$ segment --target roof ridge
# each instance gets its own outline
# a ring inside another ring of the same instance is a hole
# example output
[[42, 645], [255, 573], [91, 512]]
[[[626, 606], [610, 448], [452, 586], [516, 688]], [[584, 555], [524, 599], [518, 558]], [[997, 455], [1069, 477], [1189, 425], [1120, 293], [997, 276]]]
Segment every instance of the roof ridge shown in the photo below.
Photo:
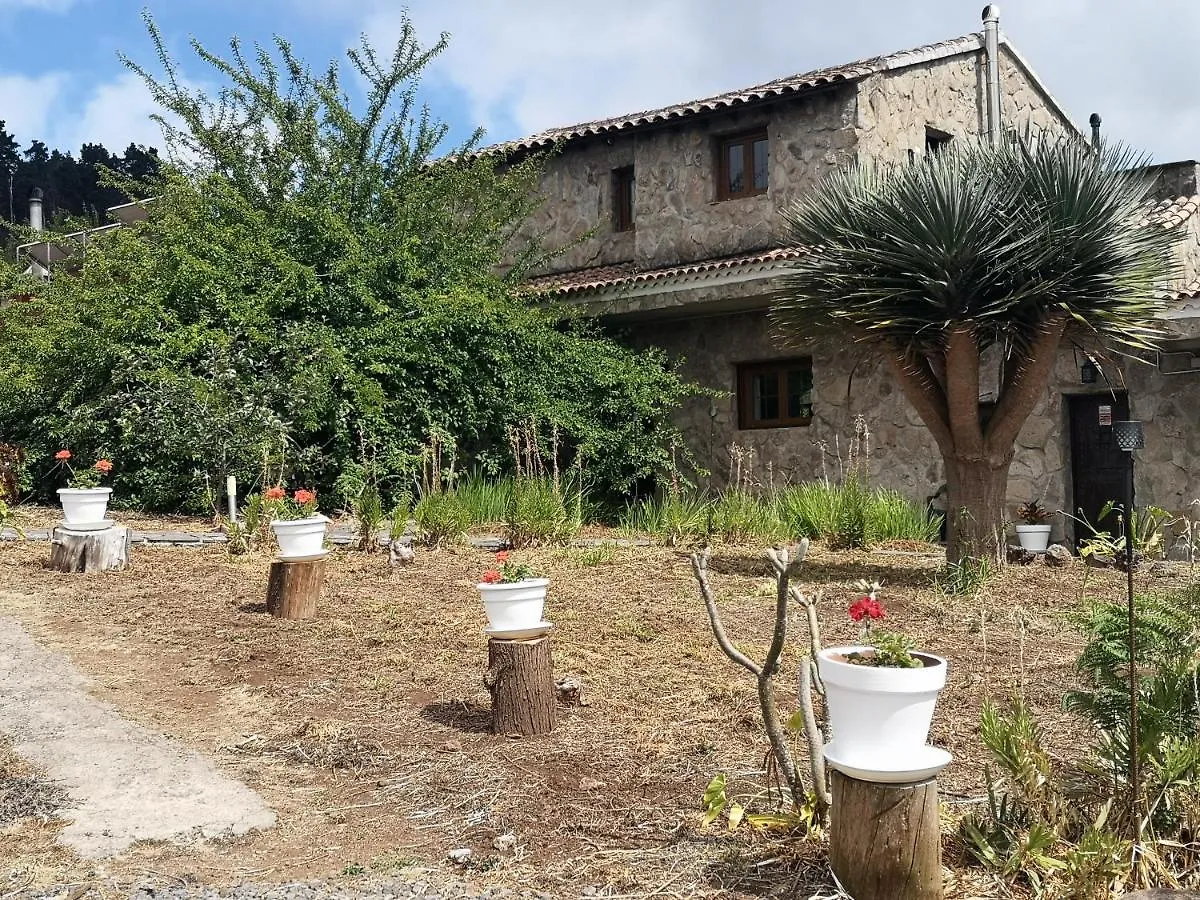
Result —
[[894, 52], [780, 77], [744, 88], [735, 89], [698, 99], [631, 113], [546, 129], [529, 136], [499, 143], [479, 149], [479, 153], [525, 150], [547, 147], [561, 140], [569, 140], [642, 126], [690, 115], [694, 115], [838, 83], [853, 82], [879, 72], [915, 65], [978, 48], [982, 39], [978, 31], [956, 37]]

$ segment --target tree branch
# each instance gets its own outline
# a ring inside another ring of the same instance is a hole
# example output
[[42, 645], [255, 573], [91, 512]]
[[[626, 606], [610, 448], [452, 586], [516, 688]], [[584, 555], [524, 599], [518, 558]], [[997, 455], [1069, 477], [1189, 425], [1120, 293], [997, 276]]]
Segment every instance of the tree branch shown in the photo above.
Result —
[[1053, 316], [1045, 322], [1043, 328], [1027, 354], [1016, 362], [1016, 371], [1000, 397], [985, 436], [986, 449], [989, 455], [1011, 457], [1016, 439], [1023, 425], [1039, 399], [1057, 360], [1058, 349], [1069, 321], [1065, 313]]
[[953, 455], [954, 441], [949, 428], [946, 396], [926, 359], [914, 356], [893, 343], [888, 345], [888, 362], [906, 397], [916, 410], [936, 441], [944, 456]]
[[812, 673], [814, 667], [809, 664], [813, 660], [806, 660], [800, 671], [799, 696], [808, 746], [814, 789], [822, 817], [824, 812], [833, 802], [829, 791], [823, 752], [824, 742], [824, 735], [817, 725], [812, 700]]
[[955, 447], [956, 455], [977, 458], [983, 455], [984, 441], [979, 419], [979, 375], [980, 355], [977, 337], [971, 327], [959, 325], [950, 330], [946, 354], [946, 387], [948, 420]]
[[763, 669], [732, 645], [727, 636], [708, 582], [707, 575], [708, 549], [701, 554], [693, 553], [690, 558], [710, 620], [710, 624], [719, 647], [731, 660], [745, 668], [757, 677], [762, 674]]

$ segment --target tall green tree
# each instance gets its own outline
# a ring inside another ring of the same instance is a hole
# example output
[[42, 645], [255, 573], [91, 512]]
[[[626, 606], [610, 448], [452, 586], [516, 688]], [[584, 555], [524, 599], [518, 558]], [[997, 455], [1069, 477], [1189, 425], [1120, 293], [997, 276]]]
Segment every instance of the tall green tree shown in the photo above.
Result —
[[[1146, 159], [1118, 146], [1097, 151], [1080, 141], [1019, 140], [995, 146], [970, 146], [897, 167], [856, 166], [833, 174], [785, 214], [791, 240], [810, 251], [797, 261], [772, 312], [773, 325], [784, 342], [831, 334], [869, 346], [882, 357], [937, 443], [944, 463], [949, 505], [949, 558], [982, 557], [1003, 561], [1005, 508], [1009, 470], [1018, 433], [1047, 386], [1060, 344], [1071, 334], [1081, 334], [1118, 350], [1151, 349], [1162, 333], [1155, 317], [1164, 307], [1165, 288], [1176, 275], [1173, 252], [1178, 230], [1143, 222], [1152, 185], [1138, 171]], [[985, 428], [979, 410], [981, 367], [990, 347], [1001, 367], [995, 408]]]
[[235, 39], [227, 57], [193, 46], [222, 87], [215, 98], [189, 87], [148, 21], [160, 65], [153, 71], [133, 63], [164, 110], [162, 120], [175, 166], [158, 178], [146, 221], [94, 241], [77, 272], [62, 271], [43, 298], [0, 312], [0, 383], [18, 386], [11, 403], [0, 403], [0, 433], [27, 442], [36, 456], [65, 443], [113, 457], [118, 494], [146, 506], [179, 507], [202, 504], [205, 486], [230, 473], [253, 483], [266, 460], [283, 461], [295, 479], [326, 490], [370, 460], [387, 487], [405, 488], [414, 457], [432, 432], [449, 437], [467, 463], [498, 470], [508, 463], [508, 428], [534, 421], [547, 437], [557, 433], [564, 463], [582, 453], [587, 477], [604, 489], [618, 492], [669, 463], [670, 414], [687, 390], [661, 355], [632, 352], [583, 323], [568, 322], [522, 301], [518, 286], [540, 248], [512, 245], [512, 236], [533, 208], [538, 160], [513, 161], [478, 151], [481, 134], [449, 146], [446, 127], [417, 101], [419, 75], [446, 40], [422, 49], [407, 22], [393, 54], [381, 57], [367, 42], [347, 55], [352, 77], [344, 88], [338, 64], [313, 72], [282, 39], [248, 54]]

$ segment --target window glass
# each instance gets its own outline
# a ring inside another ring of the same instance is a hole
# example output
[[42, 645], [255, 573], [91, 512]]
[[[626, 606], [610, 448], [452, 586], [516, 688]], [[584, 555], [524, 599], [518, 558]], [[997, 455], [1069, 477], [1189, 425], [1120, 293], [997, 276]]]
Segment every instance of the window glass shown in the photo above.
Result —
[[811, 369], [800, 369], [794, 368], [787, 371], [787, 417], [792, 418], [812, 417], [811, 389], [812, 383]]
[[741, 194], [744, 190], [745, 167], [744, 152], [744, 144], [731, 144], [727, 150], [728, 192], [732, 194]]
[[761, 421], [775, 420], [779, 418], [779, 383], [776, 373], [754, 375], [754, 419]]
[[754, 169], [753, 174], [755, 190], [766, 190], [768, 186], [768, 142], [765, 138], [753, 142], [753, 153]]

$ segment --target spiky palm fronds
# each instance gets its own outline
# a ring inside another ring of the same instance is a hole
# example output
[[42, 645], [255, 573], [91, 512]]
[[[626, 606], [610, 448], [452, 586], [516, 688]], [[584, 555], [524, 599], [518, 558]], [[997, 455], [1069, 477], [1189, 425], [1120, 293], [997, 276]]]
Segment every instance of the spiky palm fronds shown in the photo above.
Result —
[[924, 351], [942, 348], [949, 329], [966, 324], [975, 332], [981, 346], [1000, 341], [1028, 348], [1050, 316], [1066, 316], [1081, 327], [1126, 346], [1147, 346], [1158, 332], [1153, 322], [1165, 285], [1173, 276], [1175, 230], [1142, 222], [1150, 187], [1146, 179], [1130, 172], [1146, 160], [1120, 146], [1098, 152], [1079, 141], [1019, 140], [997, 146], [965, 145], [915, 163], [885, 167], [862, 164], [833, 173], [784, 214], [790, 240], [811, 250], [792, 265], [771, 317], [779, 337], [792, 340], [830, 331], [862, 340], [880, 339]]

